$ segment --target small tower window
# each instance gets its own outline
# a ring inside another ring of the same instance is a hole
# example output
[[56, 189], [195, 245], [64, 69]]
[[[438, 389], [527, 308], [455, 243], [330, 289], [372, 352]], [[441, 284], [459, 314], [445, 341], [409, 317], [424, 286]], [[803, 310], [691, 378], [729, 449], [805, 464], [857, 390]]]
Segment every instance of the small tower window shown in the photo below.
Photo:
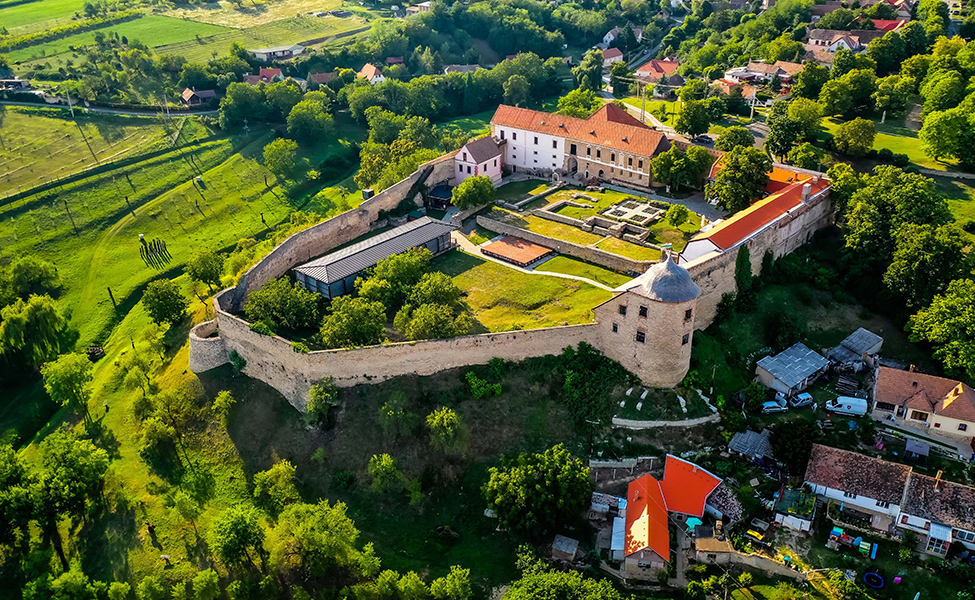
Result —
[[614, 333], [618, 333], [619, 329], [619, 328], [618, 324], [614, 322], [613, 324], [612, 322], [612, 332]]
[[641, 343], [645, 343], [646, 336], [644, 331], [637, 331], [636, 336], [636, 342]]
[[647, 318], [648, 314], [648, 307], [646, 306], [640, 306], [639, 309], [639, 316], [643, 318]]
[[684, 320], [686, 321], [690, 320], [692, 317], [692, 309], [687, 309], [686, 311], [685, 309]]
[[626, 308], [628, 308], [624, 305], [619, 305], [618, 307], [618, 311], [621, 316], [625, 316], [626, 314]]
[[689, 334], [684, 334], [682, 338], [682, 345], [687, 345], [689, 342]]

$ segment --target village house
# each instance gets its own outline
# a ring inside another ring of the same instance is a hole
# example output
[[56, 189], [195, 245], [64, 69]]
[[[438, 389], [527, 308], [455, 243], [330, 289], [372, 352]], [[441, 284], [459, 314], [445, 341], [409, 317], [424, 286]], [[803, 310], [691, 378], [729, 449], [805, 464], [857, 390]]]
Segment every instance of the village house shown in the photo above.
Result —
[[914, 531], [919, 537], [919, 548], [930, 554], [944, 556], [950, 543], [955, 542], [970, 550], [975, 550], [975, 488], [943, 480], [939, 471], [937, 478], [911, 472], [908, 479], [897, 527], [901, 529]]
[[[603, 35], [603, 42], [604, 46], [608, 47], [617, 40], [622, 32], [623, 28], [615, 27]], [[638, 43], [642, 41], [643, 28], [630, 25], [631, 30], [633, 33], [635, 38]]]
[[850, 365], [867, 360], [880, 352], [884, 341], [882, 337], [866, 329], [861, 327], [846, 338], [838, 345], [827, 352], [827, 358], [840, 365]]
[[635, 76], [647, 83], [655, 83], [660, 81], [661, 77], [669, 77], [675, 74], [676, 70], [680, 65], [679, 61], [669, 59], [663, 60], [651, 59], [637, 68], [635, 71]]
[[725, 72], [724, 79], [733, 83], [754, 82], [758, 81], [767, 82], [777, 76], [782, 83], [787, 85], [792, 83], [794, 78], [803, 68], [802, 64], [783, 61], [777, 61], [773, 64], [761, 62], [749, 62], [747, 66], [734, 68]]
[[430, 12], [432, 3], [431, 1], [425, 1], [420, 3], [410, 6], [406, 8], [407, 15], [419, 14], [420, 13]]
[[885, 532], [892, 533], [900, 511], [910, 467], [849, 451], [813, 444], [804, 479], [816, 494], [833, 503], [840, 514], [846, 515], [850, 520], [868, 520], [873, 528]]
[[372, 85], [385, 81], [385, 77], [379, 68], [370, 63], [366, 63], [357, 74], [357, 77], [364, 78]]
[[455, 175], [455, 185], [459, 185], [467, 178], [472, 176], [481, 175], [490, 177], [496, 188], [500, 184], [502, 177], [503, 155], [503, 144], [499, 144], [493, 137], [489, 135], [469, 142], [455, 154], [455, 163], [457, 167]]
[[869, 43], [875, 39], [885, 35], [885, 31], [871, 30], [853, 30], [849, 31], [820, 29], [811, 29], [808, 34], [805, 46], [807, 51], [822, 50], [834, 53], [841, 48], [846, 48], [855, 53], [865, 52]]
[[623, 61], [623, 53], [617, 48], [609, 48], [602, 51], [603, 61], [603, 67], [606, 68], [610, 67], [614, 63]]
[[757, 362], [756, 373], [759, 382], [765, 386], [790, 398], [805, 389], [823, 374], [829, 365], [829, 361], [824, 357], [801, 343], [797, 343], [777, 354], [764, 357]]
[[331, 81], [339, 76], [338, 71], [335, 71], [327, 73], [321, 73], [309, 74], [308, 79], [312, 82], [319, 85], [327, 85]]
[[386, 58], [386, 62], [387, 66], [390, 66], [400, 64], [404, 64], [404, 56], [391, 56]]
[[822, 17], [838, 9], [845, 8], [841, 2], [825, 2], [827, 3], [813, 5], [811, 8], [811, 21], [814, 23], [818, 22]]
[[186, 88], [181, 95], [181, 100], [186, 106], [193, 107], [199, 106], [205, 102], [210, 102], [216, 98], [216, 92], [213, 90], [199, 90], [188, 88]]
[[282, 70], [278, 68], [261, 68], [257, 75], [245, 75], [243, 79], [244, 83], [248, 83], [249, 85], [256, 86], [262, 83], [270, 83], [283, 80]]
[[492, 135], [500, 142], [506, 142], [502, 162], [509, 170], [579, 177], [585, 180], [596, 178], [626, 186], [648, 189], [653, 182], [649, 159], [670, 148], [670, 142], [663, 133], [653, 130], [614, 104], [606, 104], [590, 117], [582, 119], [503, 105], [499, 107], [491, 121]]
[[476, 64], [468, 64], [464, 65], [458, 64], [453, 64], [451, 65], [446, 65], [444, 68], [444, 74], [448, 74], [453, 72], [464, 73], [471, 73], [482, 67]]
[[287, 60], [304, 53], [305, 48], [297, 43], [292, 45], [257, 49], [247, 51], [259, 60], [266, 62], [277, 60]]
[[907, 371], [879, 366], [873, 391], [874, 405], [872, 416], [876, 419], [924, 431], [925, 435], [943, 436], [950, 439], [964, 442], [975, 447], [975, 389], [960, 381], [919, 373], [912, 369]]
[[875, 30], [884, 32], [885, 33], [895, 31], [899, 31], [906, 25], [907, 21], [900, 19], [893, 20], [877, 19], [871, 19], [874, 25]]
[[912, 10], [914, 3], [907, 0], [862, 0], [860, 3], [860, 7], [864, 9], [872, 7], [873, 5], [885, 2], [895, 9], [898, 19], [909, 20], [912, 18]]

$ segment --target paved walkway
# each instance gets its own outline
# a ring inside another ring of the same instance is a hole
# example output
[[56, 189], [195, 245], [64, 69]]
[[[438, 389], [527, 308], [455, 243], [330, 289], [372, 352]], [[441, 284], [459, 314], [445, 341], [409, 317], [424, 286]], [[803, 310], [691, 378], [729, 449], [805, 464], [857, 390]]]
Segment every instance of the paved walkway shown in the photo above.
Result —
[[612, 291], [612, 288], [601, 283], [579, 276], [567, 274], [523, 268], [513, 264], [484, 254], [479, 251], [478, 247], [461, 234], [456, 231], [452, 233], [452, 240], [457, 244], [460, 249], [481, 259], [494, 262], [509, 268], [528, 274], [551, 276], [583, 282], [608, 291]]

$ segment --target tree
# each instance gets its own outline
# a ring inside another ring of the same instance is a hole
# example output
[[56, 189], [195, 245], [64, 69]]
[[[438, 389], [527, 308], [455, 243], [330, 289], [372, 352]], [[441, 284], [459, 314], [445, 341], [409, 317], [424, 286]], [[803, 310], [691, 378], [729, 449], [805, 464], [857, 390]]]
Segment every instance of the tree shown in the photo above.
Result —
[[891, 75], [877, 80], [877, 89], [873, 96], [874, 103], [876, 110], [896, 112], [904, 110], [908, 105], [916, 87], [916, 80], [911, 77], [900, 75]]
[[425, 273], [420, 280], [410, 291], [408, 303], [413, 306], [420, 306], [424, 304], [437, 304], [452, 307], [458, 303], [463, 293], [448, 275], [441, 272]]
[[860, 117], [841, 125], [834, 136], [833, 141], [834, 145], [839, 151], [852, 156], [861, 157], [866, 155], [873, 147], [876, 132], [874, 122]]
[[678, 228], [689, 220], [690, 212], [685, 206], [678, 204], [673, 204], [666, 210], [665, 219], [672, 227]]
[[474, 325], [472, 317], [467, 313], [462, 313], [455, 318], [451, 307], [446, 305], [429, 303], [420, 305], [415, 308], [411, 305], [404, 306], [397, 314], [393, 324], [410, 340], [431, 339], [443, 339], [467, 334]]
[[711, 122], [709, 112], [705, 104], [698, 101], [691, 100], [684, 103], [674, 122], [674, 130], [679, 133], [690, 136], [695, 136], [706, 132], [710, 126]]
[[76, 410], [80, 410], [84, 415], [86, 420], [90, 420], [88, 405], [92, 391], [90, 385], [92, 378], [92, 365], [86, 356], [78, 353], [64, 354], [55, 361], [44, 364], [41, 369], [45, 388], [52, 400], [63, 406], [70, 406]]
[[340, 401], [338, 388], [332, 377], [326, 377], [310, 387], [308, 398], [308, 402], [306, 408], [307, 419], [312, 423], [320, 423], [325, 421], [328, 417], [329, 411], [334, 407], [339, 405]]
[[282, 512], [269, 536], [271, 551], [270, 561], [276, 571], [288, 579], [301, 580], [315, 579], [324, 582], [336, 592], [346, 584], [361, 578], [374, 578], [379, 573], [371, 543], [360, 551], [356, 545], [359, 533], [351, 519], [346, 514], [346, 506], [341, 503], [330, 505], [326, 500], [315, 504], [293, 503]]
[[290, 136], [303, 143], [312, 144], [324, 140], [334, 129], [333, 117], [327, 113], [322, 103], [314, 100], [303, 100], [292, 108], [287, 117], [287, 129]]
[[884, 275], [884, 284], [893, 292], [901, 297], [910, 309], [928, 306], [934, 297], [945, 292], [950, 282], [971, 271], [972, 261], [964, 250], [968, 243], [960, 230], [950, 225], [935, 226], [928, 224], [922, 225], [907, 223], [900, 226], [895, 233], [896, 243], [892, 261]]
[[568, 116], [579, 118], [586, 118], [590, 116], [604, 104], [602, 102], [591, 89], [576, 89], [569, 92], [565, 95], [559, 98], [557, 113]]
[[31, 371], [45, 362], [55, 359], [60, 352], [62, 336], [67, 328], [67, 321], [58, 310], [54, 300], [46, 296], [31, 296], [25, 301], [19, 298], [12, 304], [0, 309], [0, 353], [14, 365], [20, 359]]
[[753, 148], [736, 147], [724, 155], [723, 164], [709, 190], [709, 196], [717, 199], [726, 210], [736, 212], [748, 207], [752, 201], [760, 198], [769, 179], [769, 173], [772, 169], [772, 163], [767, 154], [759, 149]]
[[831, 115], [844, 114], [853, 106], [852, 91], [848, 83], [842, 79], [831, 79], [824, 84], [820, 92], [818, 100], [822, 107], [824, 115]]
[[151, 320], [158, 325], [167, 323], [171, 326], [175, 326], [185, 317], [189, 304], [188, 299], [184, 297], [176, 283], [170, 279], [154, 280], [149, 283], [142, 297], [143, 304]]
[[447, 576], [436, 579], [431, 583], [430, 590], [432, 597], [436, 600], [470, 600], [473, 595], [469, 579], [470, 573], [470, 569], [463, 569], [454, 565]]
[[724, 129], [715, 143], [715, 149], [727, 152], [738, 146], [745, 147], [750, 147], [754, 146], [755, 139], [753, 134], [746, 128], [742, 126], [735, 125]]
[[44, 295], [55, 296], [62, 286], [61, 280], [56, 268], [53, 264], [30, 255], [25, 255], [14, 259], [6, 269], [0, 269], [0, 307], [10, 304], [17, 298], [28, 300], [31, 295]]
[[519, 106], [526, 102], [529, 98], [531, 89], [528, 80], [522, 75], [516, 74], [510, 76], [507, 81], [503, 84], [504, 96], [504, 101], [509, 104]]
[[217, 516], [211, 527], [210, 536], [210, 546], [227, 566], [241, 567], [255, 564], [252, 553], [262, 557], [264, 551], [264, 530], [259, 521], [258, 513], [253, 507], [242, 504], [237, 504], [227, 509]]
[[754, 283], [754, 277], [751, 264], [750, 253], [747, 245], [742, 245], [739, 250], [736, 256], [735, 269], [734, 276], [736, 284], [736, 292], [739, 300], [749, 297], [753, 293]]
[[808, 420], [800, 418], [794, 418], [779, 423], [772, 427], [770, 439], [772, 450], [777, 459], [784, 464], [787, 470], [793, 475], [801, 475], [805, 471], [811, 451], [812, 445], [818, 440], [819, 432], [814, 423]]
[[868, 45], [866, 55], [876, 63], [876, 71], [878, 75], [885, 76], [898, 71], [901, 63], [905, 58], [905, 44], [899, 32], [888, 32], [882, 37], [872, 40]]
[[856, 21], [856, 16], [852, 10], [843, 8], [839, 8], [822, 16], [816, 26], [822, 29], [847, 30], [852, 29]]
[[200, 504], [195, 500], [184, 490], [178, 490], [173, 497], [173, 510], [183, 519], [191, 523], [196, 531], [196, 522], [202, 511]]
[[627, 95], [632, 80], [633, 74], [624, 61], [620, 61], [613, 64], [610, 71], [610, 84], [613, 94], [618, 97]]
[[489, 478], [483, 489], [488, 505], [498, 516], [501, 523], [514, 532], [532, 537], [554, 530], [578, 518], [588, 501], [592, 488], [588, 469], [583, 462], [571, 455], [561, 444], [539, 454], [523, 454], [513, 459], [502, 458], [499, 465], [488, 470]]
[[850, 200], [853, 196], [855, 192], [866, 185], [865, 176], [856, 171], [848, 163], [839, 163], [829, 168], [827, 172], [827, 177], [831, 182], [831, 200], [835, 208], [838, 218], [843, 215]]
[[109, 585], [107, 593], [109, 600], [126, 600], [131, 592], [131, 584], [124, 582], [113, 582]]
[[505, 600], [527, 600], [548, 599], [571, 600], [624, 600], [624, 596], [615, 589], [610, 581], [586, 576], [577, 571], [557, 571], [538, 563], [525, 570], [520, 578], [512, 582], [511, 586], [504, 596]]
[[820, 170], [822, 164], [826, 157], [825, 152], [808, 142], [806, 142], [792, 148], [787, 155], [786, 162], [793, 165], [804, 169], [815, 170]]
[[803, 124], [784, 115], [778, 118], [773, 119], [770, 114], [768, 121], [768, 132], [766, 136], [764, 148], [770, 155], [780, 157], [785, 156], [804, 135], [804, 129]]
[[283, 277], [269, 282], [259, 289], [250, 293], [244, 305], [244, 312], [250, 322], [255, 323], [261, 322], [273, 326], [292, 330], [312, 328], [319, 322], [319, 308], [320, 296], [297, 285], [292, 284], [288, 278]]
[[379, 410], [379, 418], [380, 426], [387, 435], [395, 439], [409, 436], [413, 433], [419, 424], [419, 416], [406, 410], [407, 398], [403, 392], [397, 391], [392, 393], [389, 399]]
[[245, 83], [235, 82], [227, 86], [225, 97], [221, 100], [219, 110], [219, 119], [221, 128], [228, 129], [243, 122], [245, 119], [258, 120], [262, 119], [267, 113], [267, 106], [264, 101], [264, 95], [261, 89]]
[[266, 145], [263, 152], [264, 163], [266, 168], [279, 179], [283, 180], [287, 179], [296, 169], [298, 165], [297, 156], [298, 145], [292, 140], [279, 138]]
[[495, 193], [495, 189], [491, 178], [485, 175], [474, 175], [463, 180], [460, 185], [456, 186], [453, 190], [452, 195], [452, 203], [458, 208], [462, 210], [484, 205], [493, 200]]
[[265, 88], [265, 97], [268, 105], [279, 112], [282, 119], [286, 119], [289, 115], [290, 111], [302, 100], [302, 92], [298, 83], [290, 78], [286, 80], [272, 83]]
[[707, 84], [704, 80], [698, 79], [689, 79], [678, 91], [678, 97], [684, 102], [703, 100], [707, 94]]
[[358, 297], [341, 296], [333, 299], [330, 312], [323, 322], [321, 333], [323, 344], [330, 348], [347, 348], [379, 344], [386, 340], [385, 329], [386, 321], [385, 308], [382, 303]]
[[919, 134], [924, 152], [937, 160], [947, 157], [955, 158], [964, 166], [969, 167], [975, 164], [975, 115], [965, 107], [959, 107], [953, 109], [931, 113], [926, 116]]
[[819, 98], [823, 85], [829, 80], [830, 74], [828, 68], [811, 62], [806, 62], [802, 70], [796, 76], [796, 80], [792, 90], [793, 96], [815, 100]]
[[187, 264], [186, 269], [191, 279], [206, 284], [212, 293], [213, 285], [220, 285], [224, 267], [224, 257], [212, 251], [204, 251], [193, 257]]
[[934, 355], [950, 373], [963, 374], [971, 380], [975, 380], [975, 279], [958, 279], [950, 283], [947, 290], [934, 298], [928, 307], [920, 310], [909, 319], [908, 328], [912, 342], [926, 342], [934, 345]]
[[452, 409], [445, 407], [440, 407], [428, 415], [426, 419], [427, 425], [430, 431], [432, 445], [446, 453], [451, 454], [457, 453], [463, 450], [467, 443], [467, 430], [459, 415]]
[[603, 59], [601, 51], [597, 50], [589, 50], [583, 56], [579, 65], [572, 69], [572, 73], [575, 83], [576, 89], [598, 91], [602, 86], [602, 82], [601, 78], [603, 66]]
[[137, 587], [137, 597], [141, 600], [164, 600], [167, 594], [163, 584], [157, 576], [147, 576], [142, 579]]
[[808, 139], [814, 139], [819, 130], [822, 116], [822, 110], [820, 105], [814, 100], [803, 98], [796, 98], [788, 103], [787, 117], [801, 125], [803, 135]]
[[295, 484], [295, 476], [296, 468], [288, 460], [278, 460], [270, 469], [254, 474], [254, 494], [255, 502], [266, 509], [273, 516], [278, 515], [288, 504], [300, 501], [300, 495]]
[[739, 574], [738, 581], [739, 585], [743, 588], [750, 588], [752, 585], [754, 580], [752, 574], [747, 572]]
[[218, 573], [211, 568], [198, 572], [193, 579], [193, 587], [196, 600], [215, 600], [220, 597], [221, 592]]
[[397, 461], [388, 454], [380, 454], [371, 456], [368, 465], [367, 470], [369, 474], [373, 479], [372, 486], [373, 491], [379, 493], [388, 491], [401, 481], [402, 476], [399, 471]]
[[370, 277], [358, 280], [355, 286], [360, 297], [383, 304], [387, 308], [393, 310], [403, 304], [409, 296], [413, 287], [419, 283], [428, 268], [431, 255], [430, 251], [425, 249], [412, 249], [379, 261]]
[[925, 117], [931, 113], [950, 109], [959, 105], [965, 95], [967, 80], [956, 71], [935, 71], [933, 66], [920, 89], [920, 94], [923, 99], [923, 113]]
[[213, 403], [213, 410], [220, 416], [221, 421], [225, 423], [231, 407], [236, 403], [236, 399], [232, 395], [230, 391], [225, 390], [218, 392]]

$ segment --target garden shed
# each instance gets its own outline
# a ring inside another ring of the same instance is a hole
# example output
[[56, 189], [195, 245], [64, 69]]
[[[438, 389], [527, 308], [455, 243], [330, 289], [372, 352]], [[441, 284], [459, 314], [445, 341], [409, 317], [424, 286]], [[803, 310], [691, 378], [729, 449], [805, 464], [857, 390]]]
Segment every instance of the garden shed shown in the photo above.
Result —
[[802, 391], [817, 379], [828, 368], [829, 360], [799, 342], [776, 355], [764, 357], [757, 362], [756, 373], [760, 382], [767, 387], [790, 396]]

